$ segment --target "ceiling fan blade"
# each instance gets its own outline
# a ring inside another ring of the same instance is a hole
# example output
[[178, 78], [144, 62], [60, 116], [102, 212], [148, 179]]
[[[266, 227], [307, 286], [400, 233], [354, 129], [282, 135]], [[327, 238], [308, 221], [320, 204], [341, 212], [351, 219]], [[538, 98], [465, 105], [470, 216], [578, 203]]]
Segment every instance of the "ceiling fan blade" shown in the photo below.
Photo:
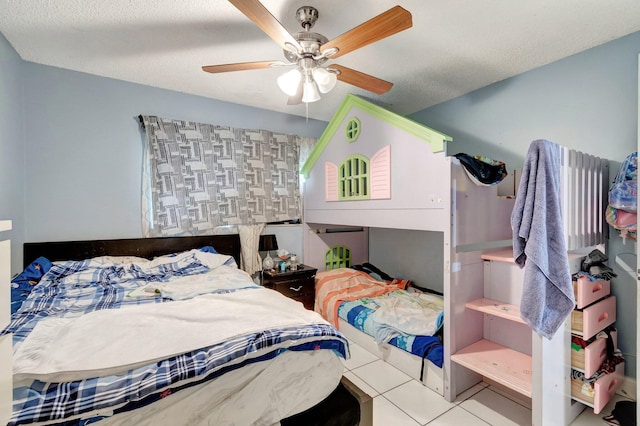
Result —
[[334, 48], [339, 48], [338, 52], [330, 56], [333, 59], [409, 28], [412, 27], [412, 14], [400, 6], [396, 6], [331, 40], [321, 46], [321, 52], [324, 53], [329, 49]]
[[229, 0], [231, 3], [259, 27], [263, 31], [284, 49], [286, 49], [286, 43], [290, 43], [298, 49], [301, 49], [300, 44], [264, 6], [257, 0]]
[[377, 94], [383, 94], [387, 92], [392, 88], [393, 84], [384, 80], [372, 76], [346, 67], [333, 64], [329, 67], [340, 71], [336, 78], [341, 81], [361, 88]]
[[216, 65], [202, 66], [203, 71], [211, 73], [221, 73], [225, 72], [238, 71], [259, 69], [268, 68], [274, 66], [284, 65], [283, 61], [262, 61], [260, 62], [253, 62], [237, 63]]

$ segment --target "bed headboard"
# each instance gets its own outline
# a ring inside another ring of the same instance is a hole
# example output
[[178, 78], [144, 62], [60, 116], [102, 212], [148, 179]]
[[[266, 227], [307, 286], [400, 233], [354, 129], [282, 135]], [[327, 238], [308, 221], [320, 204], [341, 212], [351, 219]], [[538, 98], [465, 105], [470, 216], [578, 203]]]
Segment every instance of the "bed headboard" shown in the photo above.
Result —
[[47, 242], [34, 242], [24, 243], [23, 262], [25, 268], [41, 255], [52, 261], [69, 260], [80, 260], [104, 255], [119, 256], [137, 256], [151, 259], [156, 256], [184, 251], [205, 246], [213, 246], [218, 253], [230, 255], [235, 258], [237, 265], [240, 265], [240, 240], [238, 234], [230, 234], [226, 235], [213, 235], [205, 236], [146, 238], [98, 240]]

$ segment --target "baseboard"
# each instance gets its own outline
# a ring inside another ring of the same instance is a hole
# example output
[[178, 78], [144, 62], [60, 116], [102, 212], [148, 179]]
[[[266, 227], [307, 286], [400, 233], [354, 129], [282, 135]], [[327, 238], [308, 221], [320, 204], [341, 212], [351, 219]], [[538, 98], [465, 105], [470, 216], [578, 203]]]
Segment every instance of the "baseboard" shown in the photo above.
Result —
[[625, 377], [624, 381], [620, 389], [616, 393], [624, 397], [632, 400], [637, 402], [637, 382], [635, 378]]

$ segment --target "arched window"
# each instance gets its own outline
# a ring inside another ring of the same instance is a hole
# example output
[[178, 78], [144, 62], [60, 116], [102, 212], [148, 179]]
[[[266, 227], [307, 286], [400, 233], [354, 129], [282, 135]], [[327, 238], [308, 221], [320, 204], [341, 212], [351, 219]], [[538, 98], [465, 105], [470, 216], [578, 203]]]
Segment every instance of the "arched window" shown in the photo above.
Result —
[[328, 249], [325, 253], [325, 266], [326, 270], [341, 268], [347, 268], [351, 266], [351, 252], [349, 248], [345, 246], [335, 246]]
[[369, 161], [366, 157], [356, 154], [349, 157], [341, 163], [339, 170], [339, 200], [362, 200], [370, 198], [369, 183]]

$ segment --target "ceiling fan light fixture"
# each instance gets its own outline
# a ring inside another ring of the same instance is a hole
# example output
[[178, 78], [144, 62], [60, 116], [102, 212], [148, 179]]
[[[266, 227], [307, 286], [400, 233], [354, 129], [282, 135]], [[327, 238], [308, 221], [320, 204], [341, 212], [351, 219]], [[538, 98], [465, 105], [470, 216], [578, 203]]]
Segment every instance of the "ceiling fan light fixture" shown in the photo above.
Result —
[[293, 65], [296, 69], [279, 76], [276, 81], [281, 90], [289, 96], [288, 105], [298, 105], [301, 101], [306, 103], [320, 101], [320, 93], [325, 94], [333, 89], [338, 79], [343, 82], [377, 94], [387, 93], [394, 84], [349, 68], [337, 65], [324, 67], [326, 62], [398, 33], [412, 27], [412, 17], [410, 12], [400, 6], [395, 6], [329, 41], [324, 35], [310, 31], [319, 17], [317, 9], [311, 6], [301, 6], [296, 13], [296, 18], [304, 30], [292, 34], [266, 9], [261, 0], [228, 0], [240, 11], [282, 48], [287, 63], [280, 61], [262, 61], [202, 66], [203, 71], [214, 74], [227, 72], [260, 69], [278, 66]]
[[283, 92], [289, 96], [294, 96], [296, 93], [302, 79], [302, 75], [300, 71], [296, 68], [295, 68], [281, 75], [277, 79], [277, 83], [279, 87]]
[[324, 94], [328, 93], [335, 87], [337, 80], [336, 74], [329, 71], [322, 67], [317, 67], [312, 70], [313, 79], [316, 81], [319, 91]]
[[306, 80], [303, 85], [303, 91], [302, 102], [307, 103], [315, 102], [321, 99], [316, 83], [312, 80]]

